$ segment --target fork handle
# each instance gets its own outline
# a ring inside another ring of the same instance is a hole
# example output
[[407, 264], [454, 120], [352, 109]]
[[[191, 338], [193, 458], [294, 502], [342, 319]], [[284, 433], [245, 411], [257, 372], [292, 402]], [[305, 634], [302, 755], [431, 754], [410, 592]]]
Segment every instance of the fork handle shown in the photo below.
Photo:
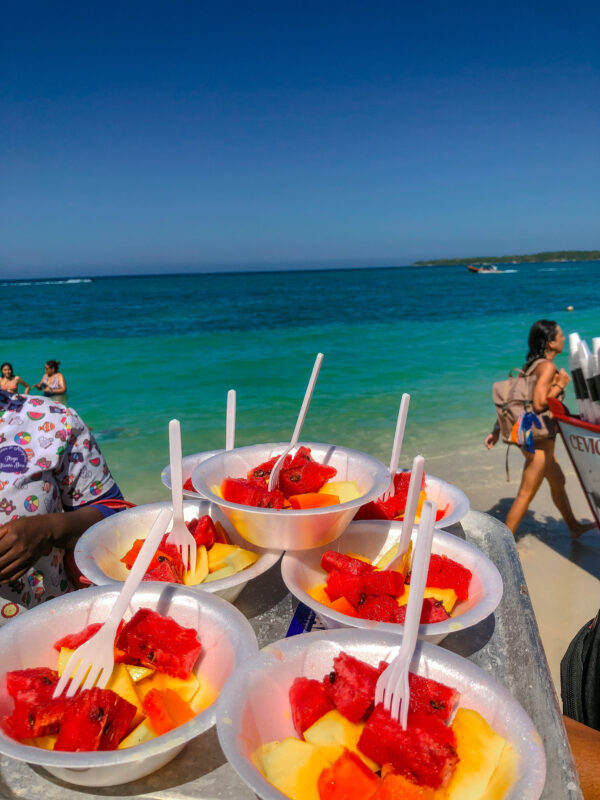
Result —
[[169, 443], [171, 474], [172, 500], [173, 508], [174, 524], [183, 520], [183, 497], [182, 474], [182, 455], [181, 432], [180, 423], [178, 419], [174, 419], [169, 422]]
[[150, 563], [170, 520], [171, 512], [170, 508], [164, 508], [158, 514], [153, 524], [149, 534], [146, 538], [111, 610], [104, 624], [105, 626], [110, 627], [114, 625], [115, 631], [140, 583]]

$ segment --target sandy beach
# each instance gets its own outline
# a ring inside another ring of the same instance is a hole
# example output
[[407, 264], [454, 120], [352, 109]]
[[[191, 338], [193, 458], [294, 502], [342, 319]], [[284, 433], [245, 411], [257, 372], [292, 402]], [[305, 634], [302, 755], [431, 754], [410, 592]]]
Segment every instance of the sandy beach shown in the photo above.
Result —
[[[517, 547], [557, 694], [560, 701], [560, 662], [572, 638], [585, 622], [594, 617], [600, 606], [600, 535], [592, 531], [573, 541], [551, 498], [547, 483], [544, 481], [517, 533]], [[504, 465], [506, 446], [501, 443], [488, 453], [482, 446], [482, 454], [468, 460], [432, 459], [431, 471], [461, 487], [468, 495], [472, 508], [488, 513], [503, 521], [518, 489], [522, 466], [522, 456], [513, 447], [509, 456], [510, 482], [506, 482]], [[556, 446], [557, 457], [567, 478], [567, 490], [575, 515], [580, 519], [592, 520], [591, 512], [560, 438]]]

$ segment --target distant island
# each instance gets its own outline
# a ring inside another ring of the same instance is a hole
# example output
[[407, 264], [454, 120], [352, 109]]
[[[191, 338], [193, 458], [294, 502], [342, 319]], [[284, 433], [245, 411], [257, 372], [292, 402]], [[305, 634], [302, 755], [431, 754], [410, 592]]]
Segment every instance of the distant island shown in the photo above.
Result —
[[593, 261], [600, 260], [600, 249], [590, 251], [567, 251], [543, 252], [527, 255], [492, 256], [465, 258], [443, 259], [420, 261], [415, 261], [412, 266], [462, 265], [471, 264], [476, 265], [487, 264], [510, 263], [514, 264], [525, 263], [584, 261]]

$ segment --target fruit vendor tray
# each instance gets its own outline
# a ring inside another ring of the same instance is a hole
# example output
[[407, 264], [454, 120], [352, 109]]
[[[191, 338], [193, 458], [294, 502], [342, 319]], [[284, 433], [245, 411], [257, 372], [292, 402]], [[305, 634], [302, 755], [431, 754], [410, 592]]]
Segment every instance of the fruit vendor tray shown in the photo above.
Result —
[[[441, 646], [469, 659], [505, 686], [522, 706], [543, 738], [547, 768], [546, 783], [541, 797], [545, 800], [583, 800], [571, 752], [567, 742], [562, 719], [513, 538], [507, 528], [497, 520], [481, 512], [469, 511], [462, 521], [450, 530], [480, 548], [498, 567], [504, 582], [503, 598], [495, 613], [475, 627], [447, 636]], [[159, 797], [163, 800], [190, 800], [230, 798], [237, 800], [255, 800], [256, 795], [238, 776], [224, 758], [214, 726], [191, 742], [179, 756], [156, 773], [125, 786], [93, 790], [104, 799]], [[249, 619], [261, 647], [285, 637], [288, 632], [300, 635], [312, 622], [302, 610], [295, 616], [296, 606], [282, 581], [279, 564], [245, 587], [235, 604]], [[44, 771], [2, 756], [0, 760], [0, 797], [18, 800], [90, 800], [90, 791], [61, 783]], [[314, 631], [319, 621], [312, 620]]]

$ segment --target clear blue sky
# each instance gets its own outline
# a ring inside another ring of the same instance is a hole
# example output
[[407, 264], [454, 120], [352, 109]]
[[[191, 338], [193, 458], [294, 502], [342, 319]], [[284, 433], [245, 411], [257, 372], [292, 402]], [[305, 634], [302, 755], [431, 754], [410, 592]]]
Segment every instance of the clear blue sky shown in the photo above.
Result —
[[0, 39], [0, 275], [74, 275], [237, 267], [407, 264], [416, 259], [600, 247], [600, 8], [597, 2], [496, 3], [444, 2], [316, 2], [141, 1], [15, 2], [3, 0]]

